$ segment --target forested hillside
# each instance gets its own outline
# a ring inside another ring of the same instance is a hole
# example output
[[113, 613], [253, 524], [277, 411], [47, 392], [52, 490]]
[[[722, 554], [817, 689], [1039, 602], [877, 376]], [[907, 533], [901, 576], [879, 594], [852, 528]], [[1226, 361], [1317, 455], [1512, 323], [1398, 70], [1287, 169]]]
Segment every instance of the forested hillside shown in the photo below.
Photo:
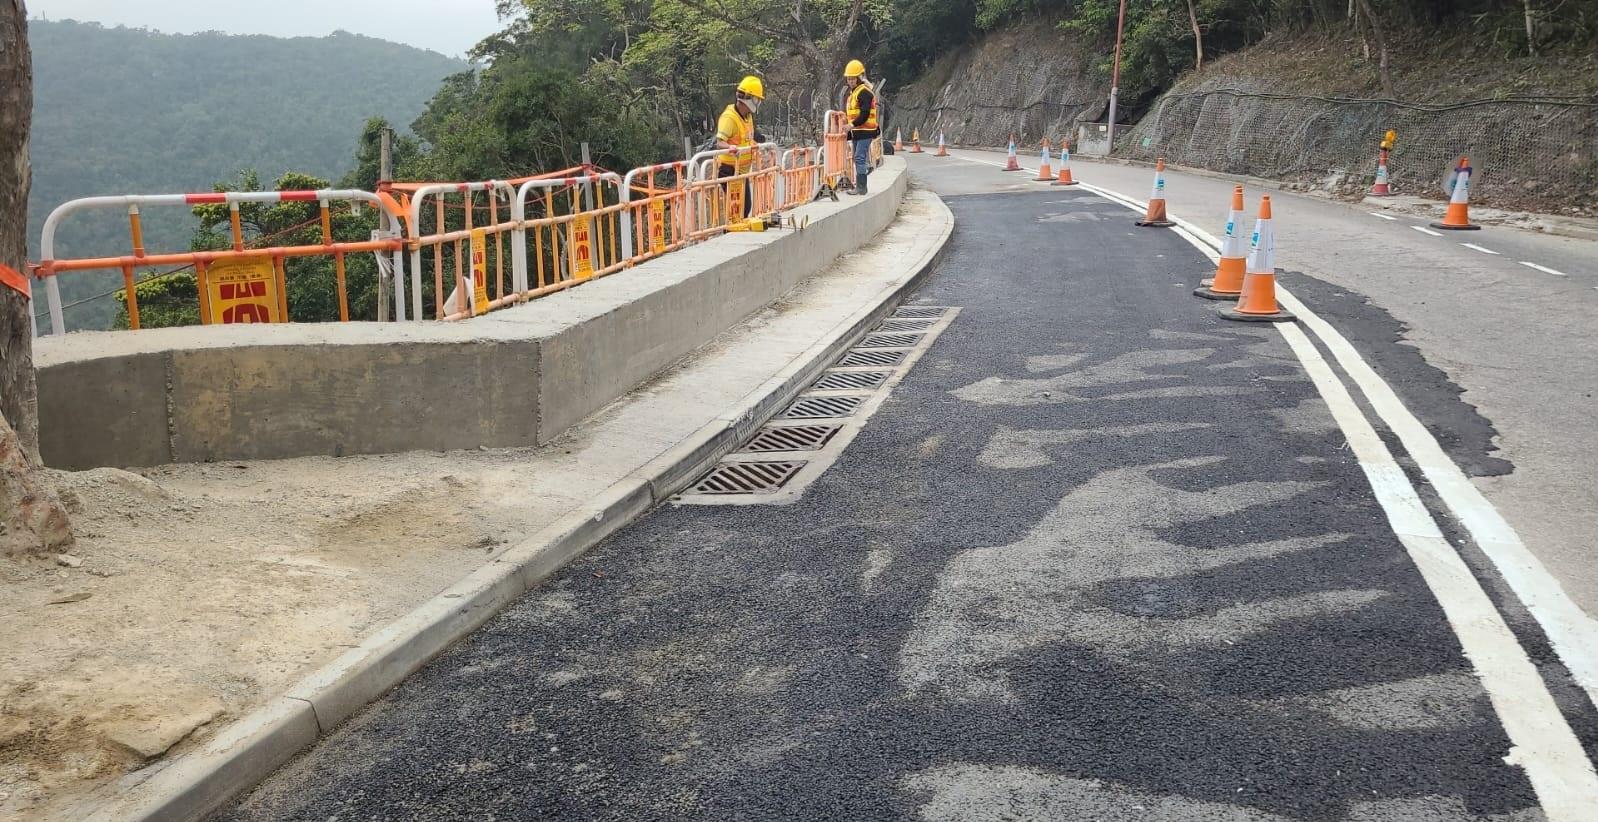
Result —
[[[368, 118], [378, 116], [405, 127], [419, 115], [444, 78], [469, 68], [467, 63], [432, 52], [342, 32], [323, 38], [278, 38], [210, 33], [178, 35], [81, 23], [32, 20], [30, 26], [36, 82], [32, 153], [34, 167], [29, 225], [30, 255], [37, 257], [38, 231], [50, 208], [71, 198], [99, 194], [177, 192], [210, 189], [217, 181], [235, 178], [242, 169], [254, 168], [268, 181], [289, 170], [336, 180], [354, 164], [357, 141]], [[74, 253], [126, 253], [125, 220], [75, 220], [62, 233], [60, 251]], [[186, 248], [192, 218], [185, 214], [149, 217], [153, 240]], [[62, 279], [69, 300], [106, 289], [106, 278], [77, 276]], [[79, 312], [72, 327], [109, 323], [112, 307], [107, 299], [88, 317]]]

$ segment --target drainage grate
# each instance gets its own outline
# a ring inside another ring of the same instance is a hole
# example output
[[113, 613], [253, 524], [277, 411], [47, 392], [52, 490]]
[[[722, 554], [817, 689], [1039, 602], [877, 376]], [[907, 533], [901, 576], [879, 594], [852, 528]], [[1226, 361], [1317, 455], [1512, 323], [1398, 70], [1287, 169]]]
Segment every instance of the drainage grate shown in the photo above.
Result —
[[793, 426], [771, 427], [762, 430], [742, 449], [747, 452], [767, 452], [812, 451], [819, 450], [841, 429], [841, 425], [797, 425]]
[[796, 475], [806, 463], [802, 461], [785, 461], [781, 462], [732, 462], [719, 465], [690, 489], [690, 493], [716, 495], [753, 494], [774, 492], [779, 489]]
[[931, 319], [888, 319], [876, 330], [880, 332], [925, 332], [936, 321]]
[[918, 343], [924, 335], [920, 334], [869, 334], [856, 347], [861, 348], [905, 348], [912, 347]]
[[947, 309], [943, 307], [919, 306], [901, 306], [894, 314], [894, 318], [941, 318]]
[[812, 419], [845, 417], [852, 416], [867, 397], [853, 396], [814, 396], [800, 398], [781, 415], [788, 419]]
[[868, 390], [880, 387], [893, 372], [888, 371], [828, 372], [810, 387], [814, 390]]
[[843, 367], [876, 366], [890, 366], [899, 365], [905, 359], [909, 352], [904, 350], [853, 350], [845, 354], [836, 365]]

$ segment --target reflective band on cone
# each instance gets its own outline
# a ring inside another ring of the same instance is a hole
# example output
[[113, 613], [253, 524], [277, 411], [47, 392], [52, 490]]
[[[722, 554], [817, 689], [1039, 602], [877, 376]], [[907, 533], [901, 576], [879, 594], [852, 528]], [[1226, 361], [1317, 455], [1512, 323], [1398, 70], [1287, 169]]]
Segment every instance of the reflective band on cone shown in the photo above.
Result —
[[1072, 177], [1070, 166], [1070, 155], [1068, 147], [1068, 142], [1062, 142], [1062, 146], [1060, 154], [1060, 161], [1061, 165], [1058, 178], [1053, 184], [1057, 186], [1071, 186], [1077, 184]]
[[1249, 246], [1240, 233], [1244, 207], [1244, 190], [1242, 185], [1235, 185], [1221, 248], [1221, 255], [1216, 273], [1210, 282], [1194, 290], [1196, 296], [1214, 300], [1236, 300], [1241, 296], [1250, 252]]
[[1481, 226], [1470, 223], [1468, 209], [1470, 180], [1473, 170], [1469, 165], [1468, 158], [1461, 156], [1456, 170], [1451, 198], [1444, 219], [1440, 222], [1430, 223], [1433, 228], [1452, 230], [1479, 230]]
[[1046, 138], [1043, 142], [1040, 158], [1040, 167], [1038, 176], [1033, 180], [1037, 182], [1049, 182], [1053, 180], [1054, 176], [1050, 156], [1050, 146], [1049, 142]]
[[1167, 218], [1165, 196], [1165, 162], [1163, 157], [1157, 159], [1154, 183], [1144, 219], [1137, 221], [1135, 225], [1147, 227], [1169, 227], [1175, 224]]
[[1016, 172], [1024, 170], [1019, 165], [1018, 158], [1016, 152], [1016, 145], [1014, 136], [1012, 135], [1009, 142], [1008, 151], [1007, 164], [1004, 170], [1010, 172]]
[[1262, 197], [1259, 216], [1253, 235], [1240, 297], [1236, 307], [1221, 312], [1223, 318], [1241, 321], [1283, 322], [1295, 319], [1293, 315], [1281, 309], [1277, 302], [1275, 291], [1274, 238], [1270, 197]]

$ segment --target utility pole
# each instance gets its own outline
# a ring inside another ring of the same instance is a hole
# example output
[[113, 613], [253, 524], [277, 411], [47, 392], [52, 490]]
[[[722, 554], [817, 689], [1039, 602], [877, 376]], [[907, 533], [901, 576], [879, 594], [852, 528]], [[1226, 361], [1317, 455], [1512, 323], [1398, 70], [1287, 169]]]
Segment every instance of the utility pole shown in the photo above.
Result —
[[[380, 145], [378, 189], [382, 191], [391, 180], [393, 175], [392, 160], [392, 129], [385, 127], [380, 131]], [[377, 278], [377, 321], [387, 323], [390, 319], [390, 309], [388, 301], [388, 293], [389, 289], [387, 279], [394, 272], [386, 272], [379, 264]]]
[[1118, 98], [1118, 83], [1126, 7], [1126, 0], [1120, 0], [1115, 51], [1112, 73], [1112, 86], [1110, 94], [1107, 122], [1108, 128], [1108, 146], [1106, 154], [1113, 154]]

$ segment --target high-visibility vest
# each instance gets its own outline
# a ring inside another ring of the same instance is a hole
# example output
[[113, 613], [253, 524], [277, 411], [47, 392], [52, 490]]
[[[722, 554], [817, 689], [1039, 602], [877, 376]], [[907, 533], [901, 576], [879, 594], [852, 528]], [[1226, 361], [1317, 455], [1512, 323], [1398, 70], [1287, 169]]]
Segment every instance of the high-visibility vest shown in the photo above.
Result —
[[859, 126], [853, 126], [861, 111], [859, 99], [861, 94], [869, 89], [868, 85], [862, 82], [853, 89], [850, 93], [847, 105], [847, 113], [851, 130], [873, 130], [878, 128], [878, 107], [874, 97], [868, 114], [863, 124]]
[[[753, 114], [746, 116], [740, 115], [735, 104], [730, 104], [718, 121], [718, 138], [723, 139], [728, 143], [736, 147], [750, 147], [755, 145], [754, 139], [755, 127]], [[736, 166], [739, 173], [745, 172], [753, 166], [754, 156], [751, 152], [743, 156], [723, 155], [719, 161], [722, 166]], [[728, 131], [723, 132], [723, 127], [729, 127]]]

